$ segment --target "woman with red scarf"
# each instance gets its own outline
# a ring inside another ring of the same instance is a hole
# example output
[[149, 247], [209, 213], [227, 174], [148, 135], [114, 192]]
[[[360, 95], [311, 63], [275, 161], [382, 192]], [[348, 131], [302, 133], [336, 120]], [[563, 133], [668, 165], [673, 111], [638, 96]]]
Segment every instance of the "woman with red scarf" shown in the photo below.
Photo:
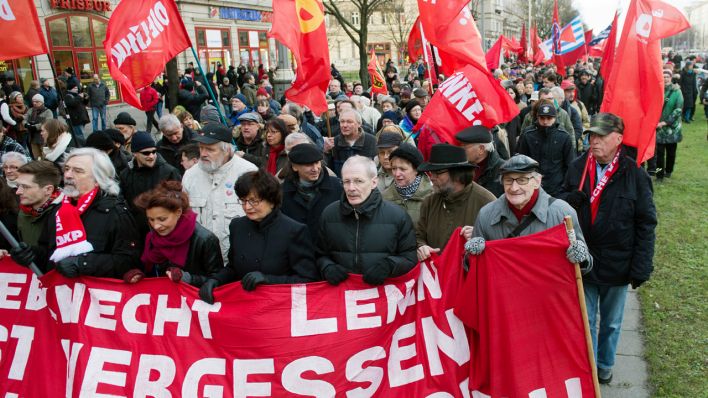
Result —
[[276, 118], [267, 122], [265, 127], [266, 151], [265, 169], [272, 175], [276, 176], [280, 170], [284, 168], [287, 163], [287, 154], [284, 150], [285, 137], [290, 133], [290, 129], [286, 125], [281, 119]]
[[196, 222], [196, 215], [189, 206], [189, 198], [178, 181], [164, 181], [153, 190], [143, 193], [135, 199], [135, 204], [144, 210], [151, 230], [146, 237], [144, 249], [141, 258], [144, 270], [131, 269], [123, 276], [126, 283], [136, 283], [146, 276], [155, 277], [166, 276], [174, 282], [182, 281], [198, 287], [209, 277], [224, 267], [218, 238], [211, 232]]

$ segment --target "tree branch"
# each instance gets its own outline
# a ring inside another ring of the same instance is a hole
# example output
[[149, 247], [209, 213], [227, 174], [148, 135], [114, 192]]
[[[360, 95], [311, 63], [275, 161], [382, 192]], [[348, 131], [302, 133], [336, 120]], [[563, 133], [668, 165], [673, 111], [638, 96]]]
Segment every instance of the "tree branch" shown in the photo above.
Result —
[[340, 24], [346, 33], [354, 43], [355, 45], [359, 46], [360, 41], [358, 38], [360, 32], [359, 28], [355, 27], [352, 23], [343, 16], [340, 10], [337, 5], [330, 1], [322, 3], [329, 14], [335, 17], [335, 18]]

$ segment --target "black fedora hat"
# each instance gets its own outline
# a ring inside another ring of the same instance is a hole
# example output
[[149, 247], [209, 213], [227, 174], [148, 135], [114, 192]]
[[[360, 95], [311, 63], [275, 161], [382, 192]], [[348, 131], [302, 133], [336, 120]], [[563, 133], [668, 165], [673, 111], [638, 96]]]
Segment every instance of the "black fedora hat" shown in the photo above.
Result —
[[448, 144], [437, 144], [432, 146], [429, 160], [423, 163], [418, 167], [418, 171], [422, 172], [442, 170], [457, 168], [474, 168], [475, 166], [467, 161], [465, 150], [463, 148]]

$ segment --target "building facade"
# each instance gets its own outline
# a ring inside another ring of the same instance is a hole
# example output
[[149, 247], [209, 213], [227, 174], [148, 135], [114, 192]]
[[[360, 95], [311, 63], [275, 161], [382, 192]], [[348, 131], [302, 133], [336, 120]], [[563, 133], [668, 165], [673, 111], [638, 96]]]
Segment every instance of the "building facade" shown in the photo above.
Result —
[[[24, 93], [28, 90], [31, 81], [43, 78], [54, 78], [54, 71], [59, 74], [68, 67], [72, 67], [82, 84], [89, 84], [94, 74], [98, 74], [108, 87], [111, 94], [111, 104], [122, 104], [122, 94], [108, 72], [106, 53], [103, 47], [108, 21], [119, 0], [34, 0], [40, 22], [49, 50], [49, 54], [10, 60], [0, 60], [0, 81], [15, 80]], [[188, 1], [176, 0], [177, 5], [201, 65], [206, 73], [214, 70], [217, 63], [236, 66], [240, 64], [257, 66], [262, 63], [266, 68], [275, 66], [275, 41], [266, 37], [266, 32], [270, 29], [272, 17], [271, 1], [261, 0], [244, 2], [197, 0]], [[195, 61], [190, 49], [177, 56], [179, 68], [183, 70], [189, 62]]]

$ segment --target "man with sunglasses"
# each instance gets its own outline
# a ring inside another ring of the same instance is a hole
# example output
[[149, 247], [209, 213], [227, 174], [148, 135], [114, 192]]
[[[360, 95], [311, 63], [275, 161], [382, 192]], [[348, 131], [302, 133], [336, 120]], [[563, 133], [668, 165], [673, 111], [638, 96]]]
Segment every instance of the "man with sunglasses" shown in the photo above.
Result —
[[137, 196], [154, 188], [161, 182], [167, 180], [181, 181], [181, 176], [178, 170], [167, 162], [157, 151], [157, 146], [151, 134], [141, 131], [133, 135], [131, 146], [134, 157], [131, 166], [120, 173], [120, 189], [135, 219], [142, 239], [149, 231], [148, 224], [143, 211], [137, 208], [133, 202]]

